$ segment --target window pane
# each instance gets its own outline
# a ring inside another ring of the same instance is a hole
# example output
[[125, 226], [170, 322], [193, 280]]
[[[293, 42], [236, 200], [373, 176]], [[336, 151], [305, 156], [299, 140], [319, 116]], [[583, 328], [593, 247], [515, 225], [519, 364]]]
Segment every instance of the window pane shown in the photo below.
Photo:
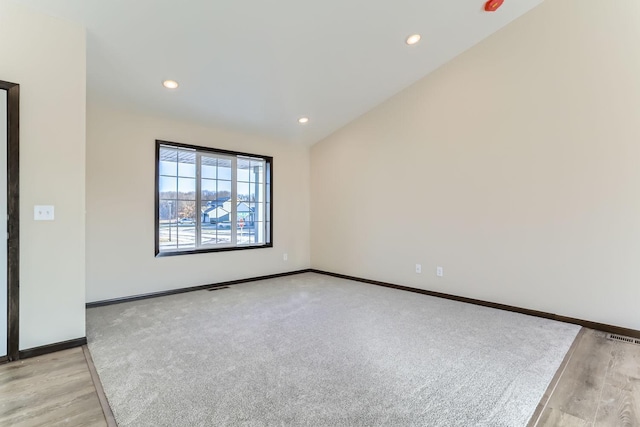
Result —
[[195, 200], [195, 193], [196, 183], [195, 179], [187, 178], [178, 178], [178, 198], [181, 199], [191, 200]]
[[250, 184], [247, 182], [238, 182], [237, 187], [237, 192], [238, 200], [248, 201], [249, 199], [249, 190]]
[[196, 208], [196, 201], [178, 201], [178, 209], [177, 216], [179, 221], [181, 220], [188, 219], [195, 220], [196, 211], [195, 206]]
[[252, 243], [257, 243], [264, 244], [265, 242], [265, 223], [263, 222], [255, 222], [254, 225], [254, 230], [253, 239]]
[[217, 162], [217, 158], [201, 155], [201, 178], [214, 179], [216, 178]]
[[178, 201], [178, 248], [191, 248], [195, 247], [195, 227], [196, 201]]
[[194, 179], [196, 175], [195, 160], [195, 151], [179, 150], [178, 153], [178, 175], [184, 177], [194, 177]]
[[254, 236], [254, 229], [250, 226], [248, 222], [244, 222], [242, 218], [238, 220], [237, 235], [237, 244], [246, 244], [251, 243], [255, 240], [253, 236]]
[[213, 224], [209, 221], [202, 220], [201, 229], [201, 245], [213, 245], [217, 244], [217, 228], [215, 223]]
[[210, 219], [209, 214], [215, 208], [210, 201], [201, 201], [200, 205], [200, 209], [201, 219], [202, 224], [209, 223], [210, 223]]
[[230, 210], [231, 208], [229, 202], [221, 202], [218, 200], [210, 202], [206, 202], [211, 204], [206, 210], [207, 216], [207, 221], [212, 224], [216, 224], [230, 221]]
[[178, 249], [191, 249], [195, 248], [195, 225], [188, 225], [178, 224]]
[[159, 245], [161, 250], [176, 249], [177, 247], [177, 226], [176, 222], [177, 214], [177, 201], [173, 200], [160, 200], [159, 205]]
[[251, 180], [252, 182], [256, 182], [263, 183], [264, 181], [264, 161], [258, 161], [252, 160], [251, 163]]
[[236, 210], [237, 220], [242, 219], [246, 221], [248, 221], [250, 218], [252, 212], [251, 211], [248, 203], [243, 201], [238, 203], [237, 204]]
[[262, 184], [256, 183], [254, 182], [250, 184], [249, 191], [249, 200], [253, 202], [258, 202], [263, 201], [263, 188]]
[[164, 160], [171, 161], [175, 162], [177, 159], [177, 153], [178, 149], [174, 147], [161, 145], [160, 148], [160, 161]]
[[161, 176], [159, 179], [159, 190], [160, 198], [169, 199], [173, 199], [177, 197], [177, 179], [174, 177], [165, 177]]
[[159, 246], [160, 250], [173, 250], [177, 249], [177, 236], [176, 225], [165, 224], [161, 224], [159, 231]]
[[271, 230], [271, 223], [266, 221], [264, 230], [265, 236], [265, 242], [270, 242], [272, 241]]
[[241, 182], [249, 182], [250, 178], [250, 174], [248, 169], [238, 169], [237, 173], [238, 175], [238, 181]]
[[173, 218], [174, 222], [177, 217], [177, 210], [176, 208], [177, 204], [177, 200], [160, 200], [159, 207], [159, 218], [160, 222], [172, 220]]
[[224, 159], [219, 159], [218, 161], [217, 178], [219, 179], [228, 180], [232, 180], [231, 162], [230, 160]]
[[249, 182], [250, 180], [250, 161], [246, 159], [239, 158], [237, 161], [237, 180], [240, 181]]
[[160, 165], [160, 175], [176, 176], [177, 172], [177, 164], [178, 163], [174, 162], [161, 161], [159, 167]]
[[253, 223], [248, 223], [243, 228], [238, 227], [237, 232], [237, 240], [238, 244], [264, 244], [266, 235], [265, 230], [265, 222], [255, 222]]
[[217, 244], [229, 244], [232, 242], [231, 237], [231, 223], [227, 221], [223, 222], [220, 222], [216, 225], [217, 229]]
[[175, 176], [177, 173], [177, 150], [168, 148], [160, 147], [159, 158], [159, 175], [170, 175]]
[[263, 221], [266, 219], [265, 216], [265, 204], [263, 203], [257, 203], [252, 205], [254, 208], [254, 221]]
[[231, 197], [231, 181], [220, 181], [219, 179], [218, 184], [217, 197], [218, 199], [227, 198], [227, 199]]
[[217, 198], [217, 180], [203, 179], [201, 181], [201, 199], [209, 201], [216, 200]]
[[253, 223], [256, 219], [255, 214], [256, 216], [256, 204], [254, 203], [245, 203], [248, 207], [248, 211], [244, 213], [243, 214], [243, 218], [249, 223]]

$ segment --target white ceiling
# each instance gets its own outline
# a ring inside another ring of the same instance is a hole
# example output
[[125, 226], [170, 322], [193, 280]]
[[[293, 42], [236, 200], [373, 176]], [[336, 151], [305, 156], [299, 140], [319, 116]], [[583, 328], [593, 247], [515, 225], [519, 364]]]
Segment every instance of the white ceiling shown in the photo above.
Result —
[[[81, 23], [87, 28], [88, 94], [89, 99], [137, 111], [195, 121], [200, 123], [251, 132], [303, 144], [312, 144], [327, 136], [539, 4], [543, 0], [507, 0], [497, 13], [483, 13], [484, 0], [328, 0], [316, 1], [294, 0], [16, 0], [51, 15]], [[403, 40], [412, 33], [422, 33], [422, 42], [408, 47]], [[178, 80], [181, 86], [173, 92], [163, 88], [161, 82], [166, 79]], [[311, 122], [303, 127], [296, 122], [300, 116], [310, 116]]]

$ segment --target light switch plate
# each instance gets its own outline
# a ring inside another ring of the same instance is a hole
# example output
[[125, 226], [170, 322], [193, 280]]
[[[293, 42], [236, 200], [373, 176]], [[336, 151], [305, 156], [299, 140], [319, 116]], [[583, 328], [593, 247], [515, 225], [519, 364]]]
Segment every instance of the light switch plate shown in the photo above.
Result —
[[34, 208], [34, 220], [39, 221], [54, 221], [54, 206], [48, 205], [35, 205]]

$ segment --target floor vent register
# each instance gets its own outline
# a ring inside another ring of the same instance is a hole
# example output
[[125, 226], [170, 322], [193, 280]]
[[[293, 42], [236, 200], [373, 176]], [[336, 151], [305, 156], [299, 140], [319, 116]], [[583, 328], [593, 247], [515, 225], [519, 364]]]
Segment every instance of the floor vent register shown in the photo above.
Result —
[[230, 287], [226, 286], [222, 286], [218, 287], [208, 288], [207, 291], [214, 291], [223, 289], [227, 289]]
[[609, 333], [606, 337], [607, 339], [617, 341], [624, 342], [632, 344], [640, 345], [640, 339], [613, 334]]

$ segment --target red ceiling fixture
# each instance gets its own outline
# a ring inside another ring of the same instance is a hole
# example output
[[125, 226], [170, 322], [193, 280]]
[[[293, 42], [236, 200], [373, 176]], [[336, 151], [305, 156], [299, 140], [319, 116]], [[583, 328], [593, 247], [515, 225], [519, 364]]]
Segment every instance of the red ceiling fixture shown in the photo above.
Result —
[[488, 0], [485, 5], [485, 11], [492, 12], [496, 11], [503, 4], [504, 0]]

